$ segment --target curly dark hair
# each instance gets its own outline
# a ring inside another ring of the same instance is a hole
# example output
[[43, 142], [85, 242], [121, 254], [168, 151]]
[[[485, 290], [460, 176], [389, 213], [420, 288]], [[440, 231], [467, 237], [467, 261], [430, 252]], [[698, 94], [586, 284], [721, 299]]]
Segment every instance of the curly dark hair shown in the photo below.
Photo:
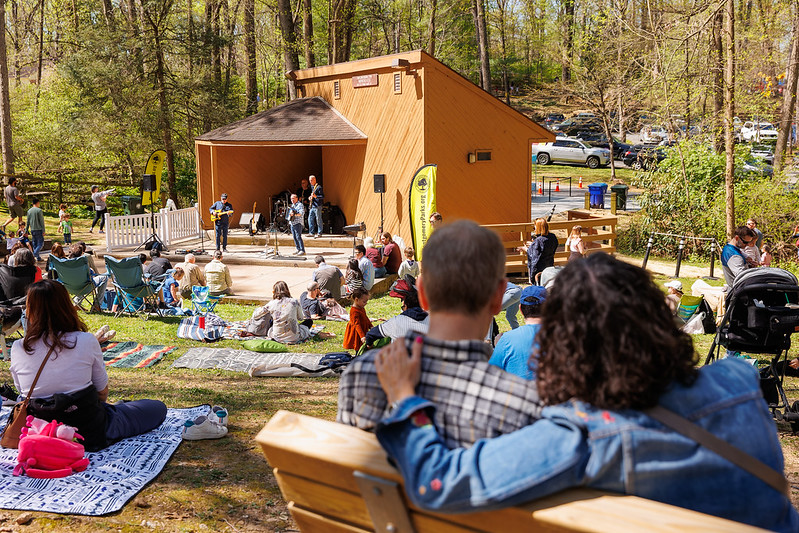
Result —
[[539, 343], [537, 369], [537, 382], [540, 396], [546, 404], [556, 404], [575, 398], [603, 409], [644, 409], [654, 406], [672, 382], [691, 384], [696, 376], [694, 347], [690, 336], [678, 329], [661, 290], [654, 284], [647, 271], [598, 252], [581, 261], [570, 262], [559, 274], [544, 306], [541, 328], [536, 338]]

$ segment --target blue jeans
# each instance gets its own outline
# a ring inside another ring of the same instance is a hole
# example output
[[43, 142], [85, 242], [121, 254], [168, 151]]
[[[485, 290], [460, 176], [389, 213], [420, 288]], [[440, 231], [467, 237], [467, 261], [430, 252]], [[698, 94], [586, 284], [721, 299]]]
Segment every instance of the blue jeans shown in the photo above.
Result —
[[502, 305], [501, 309], [505, 310], [506, 318], [512, 330], [519, 327], [517, 316], [520, 306], [520, 300], [522, 288], [512, 283], [508, 282], [506, 290], [503, 296]]
[[312, 234], [321, 235], [322, 233], [322, 226], [323, 228], [321, 208], [319, 207], [311, 207], [309, 214], [309, 234], [314, 235]]
[[148, 432], [160, 426], [166, 418], [167, 409], [164, 403], [156, 400], [144, 399], [114, 405], [104, 404], [107, 415], [106, 430], [106, 437], [109, 445], [126, 438]]
[[375, 279], [380, 278], [385, 278], [387, 273], [385, 266], [380, 266], [382, 267], [375, 268], [374, 271], [374, 275]]
[[291, 228], [292, 234], [294, 240], [295, 246], [298, 252], [305, 252], [304, 244], [302, 238], [302, 228], [303, 228], [302, 224], [291, 224]]
[[215, 227], [216, 231], [216, 249], [219, 250], [220, 248], [220, 241], [222, 248], [226, 249], [227, 244], [228, 230], [228, 223], [223, 224], [217, 223]]
[[44, 245], [44, 230], [31, 230], [32, 239], [32, 243], [33, 253], [37, 261], [41, 260], [40, 253]]

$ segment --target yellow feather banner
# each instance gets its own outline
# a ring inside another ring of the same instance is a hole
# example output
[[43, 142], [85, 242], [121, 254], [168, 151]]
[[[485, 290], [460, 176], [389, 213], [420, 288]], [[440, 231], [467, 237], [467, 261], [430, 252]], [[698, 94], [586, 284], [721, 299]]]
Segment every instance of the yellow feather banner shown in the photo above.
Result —
[[[162, 178], [162, 174], [164, 171], [164, 165], [166, 157], [166, 152], [163, 150], [156, 150], [151, 155], [146, 165], [145, 174], [151, 175], [155, 175], [155, 190], [152, 194], [152, 199], [153, 203], [158, 203], [160, 200], [160, 194]], [[142, 192], [142, 205], [151, 205], [151, 194], [148, 192]]]
[[430, 223], [430, 215], [436, 211], [436, 183], [437, 165], [429, 164], [420, 168], [416, 173], [411, 183], [409, 198], [410, 208], [410, 218], [412, 237], [417, 261], [421, 261], [423, 248], [432, 231], [432, 227]]

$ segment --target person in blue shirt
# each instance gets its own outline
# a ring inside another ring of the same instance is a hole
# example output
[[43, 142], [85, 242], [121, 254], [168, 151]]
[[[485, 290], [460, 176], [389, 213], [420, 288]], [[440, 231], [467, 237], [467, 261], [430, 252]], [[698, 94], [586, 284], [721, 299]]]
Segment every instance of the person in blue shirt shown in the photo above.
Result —
[[535, 379], [534, 363], [535, 359], [531, 357], [532, 350], [537, 347], [535, 340], [536, 335], [540, 328], [542, 307], [546, 298], [546, 289], [542, 286], [532, 286], [524, 287], [521, 292], [520, 309], [525, 321], [524, 325], [503, 334], [497, 343], [489, 363], [504, 369], [509, 372], [529, 380]]
[[[443, 512], [472, 512], [518, 505], [571, 488], [581, 487], [638, 496], [775, 531], [799, 531], [799, 515], [788, 497], [782, 450], [772, 416], [762, 395], [757, 369], [737, 358], [724, 359], [698, 369], [691, 336], [678, 329], [662, 293], [645, 270], [600, 252], [567, 264], [548, 293], [537, 340], [540, 345], [536, 381], [543, 408], [540, 419], [517, 431], [477, 441], [470, 448], [448, 448], [433, 422], [436, 405], [415, 393], [422, 361], [421, 338], [411, 343], [410, 358], [404, 342], [396, 342], [380, 350], [375, 359], [377, 375], [390, 405], [376, 429], [376, 437], [402, 473], [408, 497], [418, 508]], [[770, 483], [715, 453], [702, 444], [660, 422], [654, 406], [669, 411], [762, 462], [764, 471], [772, 470], [779, 482]]]
[[730, 242], [723, 247], [721, 253], [721, 262], [725, 278], [727, 285], [732, 286], [735, 278], [742, 272], [750, 267], [742, 250], [757, 238], [756, 232], [747, 226], [739, 226], [736, 229]]
[[222, 193], [219, 201], [217, 201], [208, 209], [215, 223], [216, 237], [216, 250], [220, 250], [220, 246], [223, 252], [227, 252], [227, 240], [230, 221], [230, 217], [234, 212], [232, 204], [227, 201], [229, 195]]

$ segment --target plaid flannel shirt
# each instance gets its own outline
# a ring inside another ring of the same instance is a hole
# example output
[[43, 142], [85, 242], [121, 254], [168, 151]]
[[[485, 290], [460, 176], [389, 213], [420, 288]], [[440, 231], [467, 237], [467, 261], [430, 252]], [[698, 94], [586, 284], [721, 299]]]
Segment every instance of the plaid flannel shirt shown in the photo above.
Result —
[[[492, 349], [486, 342], [476, 340], [444, 341], [424, 338], [421, 379], [415, 391], [418, 395], [436, 404], [434, 423], [449, 447], [469, 446], [478, 440], [512, 432], [532, 423], [540, 417], [541, 406], [535, 382], [526, 380], [488, 363]], [[384, 416], [388, 404], [377, 377], [374, 362], [378, 350], [373, 350], [353, 361], [342, 375], [339, 389], [337, 421], [371, 431]], [[404, 338], [409, 352], [417, 334], [412, 332]]]

